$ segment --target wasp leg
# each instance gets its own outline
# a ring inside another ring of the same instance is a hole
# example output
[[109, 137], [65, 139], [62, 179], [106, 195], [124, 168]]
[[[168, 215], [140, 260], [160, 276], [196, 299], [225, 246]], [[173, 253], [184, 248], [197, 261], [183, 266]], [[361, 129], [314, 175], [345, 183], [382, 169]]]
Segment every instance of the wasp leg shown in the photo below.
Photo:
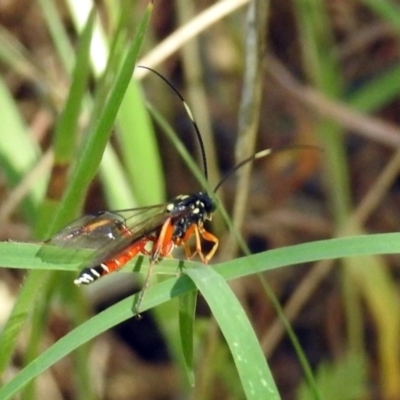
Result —
[[173, 249], [174, 243], [172, 239], [174, 231], [174, 227], [171, 223], [171, 218], [168, 218], [164, 223], [161, 229], [157, 239], [155, 242], [151, 251], [151, 261], [157, 262], [160, 257], [165, 256], [170, 253]]
[[[207, 263], [211, 260], [215, 253], [218, 247], [219, 243], [219, 239], [215, 236], [209, 232], [205, 230], [203, 226], [196, 226], [197, 235], [196, 236], [196, 250], [199, 254], [203, 261], [203, 262]], [[200, 250], [197, 249], [197, 243], [198, 239], [200, 243], [200, 239], [201, 238], [197, 239], [198, 235], [198, 232], [202, 237], [203, 239], [212, 243], [213, 243], [213, 246], [209, 253], [205, 256], [204, 255], [201, 251], [201, 243], [200, 246]]]
[[171, 218], [168, 218], [164, 223], [159, 233], [158, 238], [152, 237], [149, 240], [153, 242], [153, 247], [148, 253], [150, 256], [150, 261], [148, 271], [144, 281], [142, 289], [140, 293], [137, 301], [135, 305], [135, 311], [139, 316], [139, 309], [144, 296], [145, 292], [149, 286], [151, 276], [153, 271], [154, 265], [158, 260], [161, 257], [168, 255], [172, 251], [174, 244], [172, 238], [174, 227], [171, 223]]
[[152, 260], [150, 260], [149, 266], [143, 286], [139, 294], [138, 300], [137, 301], [135, 305], [135, 312], [140, 319], [140, 314], [139, 309], [142, 301], [144, 297], [145, 292], [149, 286], [150, 280], [151, 274], [152, 276], [153, 269], [155, 262]]
[[177, 246], [181, 246], [183, 245], [186, 257], [189, 260], [193, 258], [197, 252], [193, 253], [192, 252], [190, 247], [188, 244], [189, 239], [190, 239], [195, 232], [196, 225], [194, 224], [187, 229], [183, 238], [179, 238], [175, 240], [175, 245]]
[[[192, 224], [186, 232], [183, 238], [175, 241], [175, 244], [178, 246], [183, 245], [185, 250], [186, 257], [190, 260], [197, 254], [198, 254], [203, 263], [207, 264], [214, 255], [218, 247], [219, 243], [219, 239], [204, 229], [202, 225]], [[202, 250], [201, 238], [214, 244], [210, 252], [205, 256]], [[195, 250], [196, 251], [192, 252], [188, 243], [189, 239], [195, 234]]]

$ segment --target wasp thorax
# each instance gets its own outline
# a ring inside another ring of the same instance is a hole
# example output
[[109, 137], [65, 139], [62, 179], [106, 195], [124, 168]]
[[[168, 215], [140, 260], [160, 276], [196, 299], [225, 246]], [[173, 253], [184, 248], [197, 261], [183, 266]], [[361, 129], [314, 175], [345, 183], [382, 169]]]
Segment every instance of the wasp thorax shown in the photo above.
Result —
[[184, 236], [188, 229], [193, 225], [202, 226], [205, 220], [210, 220], [215, 209], [215, 204], [207, 193], [200, 192], [190, 195], [182, 195], [178, 196], [167, 206], [167, 210], [172, 219], [174, 227], [174, 237], [180, 238]]

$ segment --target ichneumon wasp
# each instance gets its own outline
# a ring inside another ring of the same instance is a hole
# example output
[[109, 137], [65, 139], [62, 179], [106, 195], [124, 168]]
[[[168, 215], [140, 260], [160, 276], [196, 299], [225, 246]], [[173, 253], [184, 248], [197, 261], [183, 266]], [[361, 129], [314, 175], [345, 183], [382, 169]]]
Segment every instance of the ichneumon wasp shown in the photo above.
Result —
[[[205, 229], [204, 223], [211, 218], [216, 209], [216, 204], [210, 194], [205, 191], [200, 191], [193, 194], [177, 196], [167, 203], [132, 209], [100, 212], [90, 215], [83, 216], [61, 230], [45, 243], [65, 248], [81, 249], [85, 248], [94, 250], [89, 260], [84, 261], [83, 268], [74, 283], [78, 285], [92, 283], [101, 277], [118, 270], [134, 257], [140, 254], [148, 256], [150, 260], [148, 272], [141, 292], [135, 307], [137, 313], [145, 291], [149, 284], [149, 280], [155, 263], [164, 257], [170, 256], [175, 246], [183, 246], [187, 258], [191, 259], [197, 255], [206, 264], [212, 259], [219, 245], [219, 239]], [[200, 147], [204, 170], [205, 179], [208, 179], [207, 164], [203, 141], [200, 132], [190, 109], [182, 96], [174, 86], [162, 75], [148, 67], [140, 67], [150, 70], [168, 84], [181, 100], [193, 125]], [[244, 165], [257, 159], [263, 158], [278, 151], [287, 150], [291, 148], [316, 148], [313, 146], [300, 145], [286, 147], [274, 150], [268, 149], [259, 152], [243, 160], [231, 169], [213, 189], [214, 195], [228, 177]], [[212, 246], [210, 251], [205, 255], [202, 250], [202, 240], [210, 242]], [[193, 252], [188, 242], [194, 236], [195, 247]]]

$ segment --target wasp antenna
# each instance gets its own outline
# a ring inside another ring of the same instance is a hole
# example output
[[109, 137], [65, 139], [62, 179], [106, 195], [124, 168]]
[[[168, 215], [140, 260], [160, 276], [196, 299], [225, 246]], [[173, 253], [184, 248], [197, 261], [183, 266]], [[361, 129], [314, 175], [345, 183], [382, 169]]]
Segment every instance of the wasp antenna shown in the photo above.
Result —
[[280, 148], [274, 149], [265, 149], [254, 154], [248, 157], [240, 162], [236, 165], [229, 171], [223, 177], [215, 187], [214, 189], [214, 193], [218, 192], [217, 191], [226, 180], [239, 169], [246, 164], [261, 158], [263, 158], [279, 152], [291, 150], [300, 150], [309, 149], [322, 151], [321, 147], [310, 145], [291, 145], [293, 146], [288, 146]]
[[155, 74], [160, 78], [172, 89], [182, 102], [186, 111], [186, 112], [190, 119], [194, 128], [200, 147], [201, 157], [202, 157], [203, 169], [206, 180], [208, 180], [208, 171], [207, 162], [204, 144], [200, 131], [189, 106], [181, 94], [171, 82], [167, 80], [164, 76], [155, 70], [149, 67], [143, 66], [137, 66], [137, 67], [149, 70]]

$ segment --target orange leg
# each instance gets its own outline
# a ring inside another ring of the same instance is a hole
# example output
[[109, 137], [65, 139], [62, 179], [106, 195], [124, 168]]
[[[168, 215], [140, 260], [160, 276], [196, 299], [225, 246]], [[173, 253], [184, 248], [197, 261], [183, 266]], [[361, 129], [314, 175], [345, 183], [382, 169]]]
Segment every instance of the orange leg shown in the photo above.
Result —
[[135, 306], [135, 311], [139, 316], [139, 308], [144, 296], [144, 294], [149, 285], [154, 265], [160, 257], [163, 257], [169, 254], [172, 250], [174, 246], [172, 239], [174, 227], [171, 223], [171, 218], [168, 218], [164, 223], [157, 238], [153, 237], [147, 240], [153, 241], [153, 245], [152, 250], [146, 253], [150, 255], [150, 261], [148, 271], [144, 283], [137, 302]]
[[185, 251], [186, 258], [189, 260], [193, 258], [196, 253], [193, 254], [190, 247], [187, 243], [192, 236], [195, 232], [195, 227], [197, 226], [193, 224], [186, 232], [183, 238], [177, 239], [176, 238], [175, 244], [178, 246], [183, 246]]
[[160, 231], [160, 232], [151, 252], [151, 261], [156, 262], [160, 257], [165, 256], [171, 252], [174, 244], [172, 240], [173, 233], [174, 231], [174, 227], [171, 223], [171, 218], [168, 218], [164, 223]]
[[213, 246], [209, 253], [205, 256], [205, 258], [204, 262], [207, 263], [211, 260], [215, 253], [218, 247], [219, 243], [219, 239], [215, 236], [209, 232], [205, 230], [203, 226], [198, 226], [197, 229], [204, 240], [208, 241], [214, 244], [213, 245]]
[[[206, 265], [214, 255], [218, 247], [219, 243], [218, 238], [210, 233], [204, 229], [204, 227], [193, 224], [186, 232], [183, 238], [175, 241], [175, 244], [178, 246], [183, 245], [187, 259], [191, 259], [197, 254]], [[214, 243], [214, 244], [210, 252], [205, 256], [202, 251], [201, 237], [205, 240]], [[187, 243], [194, 233], [195, 237], [195, 252], [192, 253], [190, 247]]]

